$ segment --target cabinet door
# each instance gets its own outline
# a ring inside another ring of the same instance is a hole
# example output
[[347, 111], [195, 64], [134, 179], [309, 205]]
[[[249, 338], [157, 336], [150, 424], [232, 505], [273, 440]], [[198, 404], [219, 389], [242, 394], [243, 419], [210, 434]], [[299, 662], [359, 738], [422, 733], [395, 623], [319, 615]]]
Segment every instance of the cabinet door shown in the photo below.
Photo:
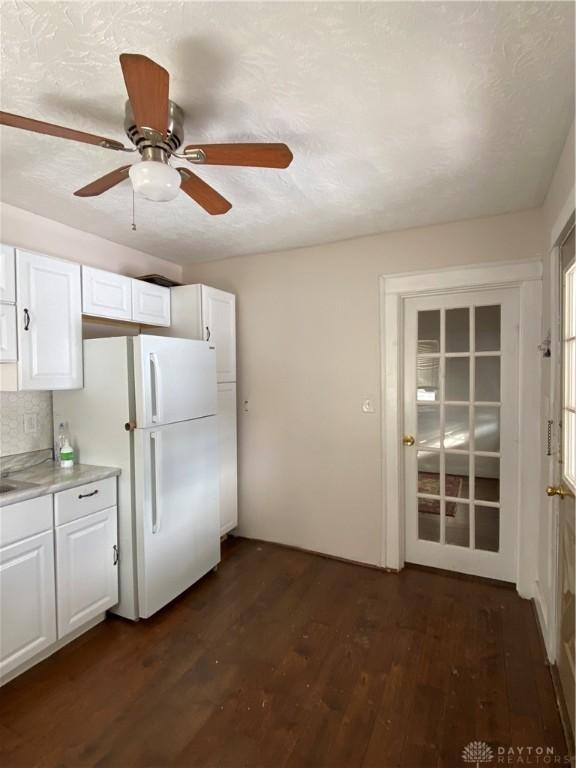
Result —
[[12, 246], [0, 245], [0, 301], [4, 302], [15, 303], [16, 299], [15, 280], [15, 250]]
[[62, 638], [118, 602], [117, 507], [112, 508], [92, 514], [56, 528], [56, 563], [58, 619], [58, 637]]
[[237, 420], [236, 383], [220, 383], [218, 387], [218, 428], [219, 450], [219, 484], [220, 532], [222, 536], [237, 526], [238, 520], [237, 487]]
[[83, 266], [82, 271], [82, 310], [84, 314], [128, 321], [132, 320], [132, 279], [123, 275]]
[[20, 389], [35, 390], [73, 389], [82, 387], [82, 350], [80, 265], [24, 251], [17, 250], [17, 313]]
[[16, 305], [0, 304], [0, 362], [15, 362], [17, 359], [16, 311]]
[[53, 534], [51, 530], [0, 549], [0, 676], [3, 676], [33, 657], [56, 640], [56, 611], [55, 596]]
[[214, 344], [216, 348], [217, 362], [217, 382], [236, 382], [236, 332], [235, 309], [235, 295], [207, 286], [202, 286], [202, 309], [204, 332], [204, 339]]
[[170, 289], [164, 287], [138, 280], [132, 279], [132, 321], [148, 324], [164, 326], [170, 326]]

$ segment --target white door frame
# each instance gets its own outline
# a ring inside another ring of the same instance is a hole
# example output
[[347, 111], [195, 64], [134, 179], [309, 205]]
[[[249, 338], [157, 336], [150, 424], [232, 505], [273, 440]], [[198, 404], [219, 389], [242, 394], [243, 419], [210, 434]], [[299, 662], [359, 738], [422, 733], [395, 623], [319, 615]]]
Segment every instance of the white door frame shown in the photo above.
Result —
[[541, 330], [542, 292], [542, 262], [538, 260], [491, 263], [413, 273], [380, 276], [381, 371], [383, 488], [383, 513], [381, 566], [397, 571], [404, 567], [405, 551], [404, 479], [402, 443], [403, 403], [403, 301], [410, 297], [488, 288], [519, 287], [520, 309], [518, 349], [519, 354], [518, 443], [518, 476], [517, 567], [516, 584], [518, 592], [524, 597], [533, 597], [537, 573], [537, 537], [543, 490], [540, 481], [541, 411], [541, 353], [538, 349]]

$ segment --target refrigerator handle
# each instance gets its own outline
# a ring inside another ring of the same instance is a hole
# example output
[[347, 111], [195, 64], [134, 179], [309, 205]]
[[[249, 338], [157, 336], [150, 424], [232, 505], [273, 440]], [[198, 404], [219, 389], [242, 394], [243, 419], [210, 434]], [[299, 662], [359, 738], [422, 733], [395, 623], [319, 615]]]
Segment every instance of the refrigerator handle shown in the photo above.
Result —
[[161, 508], [158, 504], [158, 487], [157, 458], [159, 450], [159, 445], [158, 441], [159, 435], [155, 432], [150, 432], [150, 460], [151, 469], [150, 473], [151, 493], [152, 523], [152, 533], [157, 534], [160, 530], [161, 516]]
[[160, 388], [161, 384], [160, 379], [160, 374], [158, 360], [156, 353], [150, 353], [149, 357], [150, 361], [151, 409], [151, 420], [154, 424], [160, 422]]

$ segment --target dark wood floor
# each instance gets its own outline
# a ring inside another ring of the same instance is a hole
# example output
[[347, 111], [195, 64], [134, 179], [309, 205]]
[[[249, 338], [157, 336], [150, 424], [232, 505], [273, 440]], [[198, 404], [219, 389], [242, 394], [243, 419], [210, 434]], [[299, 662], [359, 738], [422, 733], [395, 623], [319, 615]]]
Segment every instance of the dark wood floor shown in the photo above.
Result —
[[462, 766], [461, 749], [476, 738], [496, 745], [551, 745], [560, 756], [566, 753], [560, 723], [531, 605], [508, 588], [413, 568], [394, 575], [271, 545], [236, 539], [228, 547], [221, 568], [152, 619], [135, 625], [113, 617], [0, 691], [0, 764], [3, 768], [45, 766], [228, 768], [332, 767], [417, 768]]

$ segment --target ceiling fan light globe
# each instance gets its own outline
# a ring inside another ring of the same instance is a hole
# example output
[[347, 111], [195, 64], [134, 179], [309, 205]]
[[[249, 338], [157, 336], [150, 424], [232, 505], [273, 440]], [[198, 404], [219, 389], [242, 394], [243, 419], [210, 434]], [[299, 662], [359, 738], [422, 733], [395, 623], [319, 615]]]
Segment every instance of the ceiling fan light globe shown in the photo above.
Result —
[[172, 200], [176, 197], [180, 189], [181, 177], [176, 169], [162, 162], [151, 160], [144, 160], [130, 167], [129, 174], [134, 191], [138, 195], [153, 202], [164, 202]]

